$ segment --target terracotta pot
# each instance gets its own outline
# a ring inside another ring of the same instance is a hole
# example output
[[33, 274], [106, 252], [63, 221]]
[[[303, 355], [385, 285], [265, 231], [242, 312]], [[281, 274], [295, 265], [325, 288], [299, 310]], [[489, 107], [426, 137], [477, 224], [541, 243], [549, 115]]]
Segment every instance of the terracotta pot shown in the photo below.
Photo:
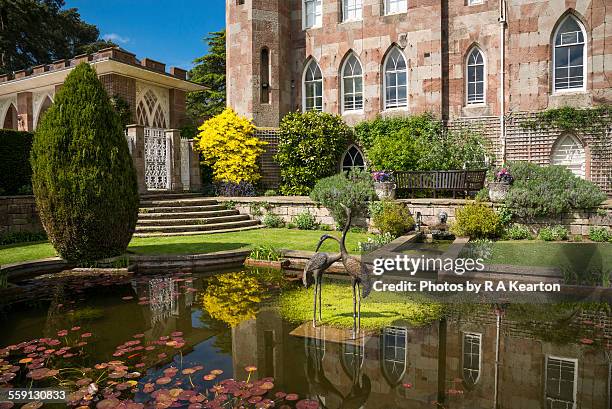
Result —
[[506, 182], [490, 182], [488, 186], [489, 188], [489, 197], [491, 201], [496, 203], [504, 201], [508, 193], [510, 188], [510, 184]]
[[375, 190], [377, 195], [380, 200], [387, 199], [395, 199], [396, 195], [396, 187], [397, 185], [393, 182], [374, 182]]

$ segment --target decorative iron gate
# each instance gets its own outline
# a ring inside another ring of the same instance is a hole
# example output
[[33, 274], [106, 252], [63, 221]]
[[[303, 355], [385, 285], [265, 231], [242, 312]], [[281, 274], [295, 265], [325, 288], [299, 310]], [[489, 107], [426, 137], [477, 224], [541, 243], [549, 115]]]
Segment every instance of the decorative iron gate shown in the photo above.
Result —
[[144, 128], [145, 155], [145, 182], [148, 190], [170, 190], [170, 170], [171, 148], [169, 142], [166, 137], [164, 129], [150, 128]]

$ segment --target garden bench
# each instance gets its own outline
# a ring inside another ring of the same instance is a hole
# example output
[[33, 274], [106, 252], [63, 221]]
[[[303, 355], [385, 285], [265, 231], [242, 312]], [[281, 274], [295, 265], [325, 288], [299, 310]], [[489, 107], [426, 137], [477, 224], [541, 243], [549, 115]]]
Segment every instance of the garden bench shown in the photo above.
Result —
[[432, 191], [435, 199], [440, 192], [452, 192], [453, 198], [460, 194], [467, 196], [480, 190], [484, 187], [486, 175], [486, 170], [452, 170], [448, 171], [394, 172], [396, 184], [396, 191], [398, 196], [403, 197], [407, 194], [411, 194], [413, 198], [416, 191]]

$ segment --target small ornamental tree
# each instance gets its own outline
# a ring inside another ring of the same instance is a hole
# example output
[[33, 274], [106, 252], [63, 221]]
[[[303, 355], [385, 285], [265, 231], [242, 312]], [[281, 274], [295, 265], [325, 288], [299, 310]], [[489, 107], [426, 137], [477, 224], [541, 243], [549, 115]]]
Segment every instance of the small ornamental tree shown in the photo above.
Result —
[[347, 139], [351, 131], [340, 116], [314, 111], [303, 113], [296, 112], [287, 114], [283, 119], [280, 125], [279, 145], [276, 159], [280, 166], [282, 182], [280, 189], [284, 195], [308, 195], [319, 179], [331, 176], [337, 172], [340, 158], [347, 145]]
[[33, 189], [42, 223], [52, 244], [61, 257], [72, 262], [89, 262], [122, 254], [129, 244], [137, 221], [139, 202], [137, 179], [120, 119], [114, 108], [95, 71], [89, 64], [83, 63], [78, 66], [68, 75], [53, 104], [45, 114], [35, 134], [31, 155]]
[[243, 182], [255, 183], [261, 178], [258, 163], [259, 156], [264, 152], [263, 148], [267, 143], [254, 136], [255, 127], [251, 121], [236, 114], [229, 106], [220, 114], [208, 120], [199, 128], [200, 132], [196, 138], [196, 147], [202, 153], [205, 164], [212, 166], [215, 182], [230, 182], [236, 184]]

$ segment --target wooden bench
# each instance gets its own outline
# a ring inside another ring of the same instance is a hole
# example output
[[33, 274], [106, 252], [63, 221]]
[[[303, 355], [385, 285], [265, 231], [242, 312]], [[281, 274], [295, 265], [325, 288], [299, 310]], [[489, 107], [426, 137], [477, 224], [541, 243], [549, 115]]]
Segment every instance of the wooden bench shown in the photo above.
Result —
[[409, 193], [413, 198], [416, 191], [431, 191], [435, 199], [439, 193], [446, 192], [451, 192], [454, 198], [459, 194], [466, 196], [477, 192], [484, 187], [486, 175], [486, 170], [453, 170], [449, 171], [433, 171], [411, 172], [393, 172], [397, 186], [396, 190], [398, 197], [406, 197]]

